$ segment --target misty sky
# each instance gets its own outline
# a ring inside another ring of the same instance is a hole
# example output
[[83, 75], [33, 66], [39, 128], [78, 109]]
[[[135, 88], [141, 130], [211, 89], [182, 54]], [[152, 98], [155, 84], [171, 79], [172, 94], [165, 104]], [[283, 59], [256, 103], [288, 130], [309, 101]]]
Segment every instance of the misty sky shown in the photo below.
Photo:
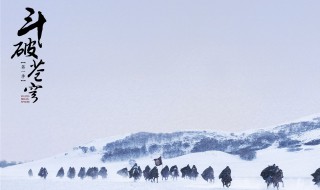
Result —
[[[60, 1], [23, 1], [1, 0], [1, 159], [20, 161], [38, 159], [64, 152], [93, 139], [142, 131], [162, 132], [182, 130], [205, 129], [224, 131], [239, 131], [270, 126], [307, 115], [320, 112], [320, 0], [303, 1], [293, 0], [246, 1], [232, 0], [211, 1], [169, 0], [154, 1], [146, 0], [82, 1], [76, 0]], [[27, 16], [26, 7], [32, 7], [36, 11], [40, 10], [47, 19], [42, 36], [43, 48], [38, 52], [46, 63], [45, 70], [41, 75], [43, 88], [38, 91], [39, 101], [34, 104], [21, 104], [19, 99], [24, 87], [20, 80], [19, 59], [9, 59], [16, 49], [12, 46], [27, 37], [17, 37], [17, 32], [25, 23], [23, 19]]]

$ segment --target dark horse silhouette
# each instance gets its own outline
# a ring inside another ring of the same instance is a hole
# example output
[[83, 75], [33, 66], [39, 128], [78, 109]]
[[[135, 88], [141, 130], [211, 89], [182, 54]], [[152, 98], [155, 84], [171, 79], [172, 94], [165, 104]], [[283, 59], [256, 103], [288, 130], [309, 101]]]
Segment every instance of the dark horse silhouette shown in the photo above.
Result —
[[73, 179], [75, 176], [76, 172], [74, 167], [69, 167], [69, 169], [67, 173], [67, 177], [71, 179]]
[[167, 180], [169, 176], [170, 173], [169, 168], [167, 165], [161, 170], [162, 181], [163, 179]]
[[281, 182], [284, 187], [284, 183], [282, 179], [283, 177], [283, 173], [281, 169], [279, 169], [279, 167], [274, 164], [271, 166], [269, 166], [264, 169], [260, 174], [267, 184], [267, 187], [269, 187], [272, 183], [274, 187], [275, 188], [279, 189], [279, 183]]
[[38, 176], [43, 177], [45, 180], [48, 174], [47, 169], [45, 167], [41, 167], [40, 172], [39, 170]]
[[98, 172], [98, 176], [99, 175], [103, 178], [107, 178], [107, 169], [105, 167], [101, 167], [100, 171]]
[[56, 177], [60, 177], [60, 178], [64, 177], [64, 170], [62, 166], [58, 171]]
[[173, 181], [175, 178], [176, 180], [179, 175], [179, 171], [177, 166], [175, 165], [171, 167], [169, 172], [170, 172], [171, 177], [172, 175]]
[[312, 174], [310, 175], [313, 176], [314, 179], [312, 181], [316, 183], [314, 184], [320, 186], [320, 168], [319, 168]]
[[129, 174], [129, 178], [134, 178], [134, 181], [137, 181], [142, 175], [142, 171], [140, 167], [141, 166], [139, 166], [135, 163], [133, 167], [130, 169]]
[[99, 171], [97, 167], [89, 167], [86, 173], [86, 176], [88, 176], [92, 178], [92, 179], [96, 179], [98, 177], [98, 173]]
[[192, 171], [189, 165], [188, 163], [188, 165], [184, 167], [180, 170], [181, 172], [181, 177], [184, 178], [189, 178], [190, 180], [191, 176], [191, 173]]
[[195, 165], [194, 164], [191, 170], [190, 178], [194, 180], [198, 177], [198, 173], [199, 174]]
[[129, 173], [128, 175], [128, 172], [127, 168], [124, 168], [122, 169], [118, 171], [117, 170], [117, 174], [123, 177], [128, 177]]
[[220, 174], [219, 177], [219, 179], [221, 179], [223, 186], [224, 187], [225, 186], [229, 188], [231, 185], [232, 178], [231, 177], [231, 170], [228, 165]]
[[151, 168], [147, 165], [143, 171], [143, 175], [146, 181], [147, 179], [148, 181], [149, 175]]
[[31, 178], [33, 176], [33, 172], [32, 169], [29, 169], [28, 174]]
[[87, 176], [86, 175], [85, 167], [81, 167], [79, 171], [78, 176], [79, 177], [82, 179], [83, 179]]
[[202, 178], [208, 182], [213, 182], [214, 178], [214, 171], [212, 167], [210, 166], [204, 170], [202, 174], [201, 173]]
[[159, 175], [157, 167], [156, 166], [149, 172], [148, 179], [149, 180], [152, 182], [155, 182], [156, 179], [158, 184], [158, 179]]

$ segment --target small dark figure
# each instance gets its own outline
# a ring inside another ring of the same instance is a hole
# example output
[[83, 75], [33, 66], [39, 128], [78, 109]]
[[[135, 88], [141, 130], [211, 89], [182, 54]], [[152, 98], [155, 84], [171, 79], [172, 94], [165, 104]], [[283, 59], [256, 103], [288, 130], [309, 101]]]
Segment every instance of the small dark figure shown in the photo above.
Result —
[[224, 187], [225, 186], [229, 188], [231, 184], [232, 179], [231, 176], [231, 170], [228, 165], [220, 174], [219, 177], [219, 179], [221, 179], [223, 186]]
[[314, 179], [312, 181], [316, 183], [314, 184], [320, 186], [320, 168], [319, 168], [312, 174], [310, 175], [313, 176]]
[[46, 167], [45, 169], [44, 167], [43, 172], [44, 175], [43, 176], [45, 180], [48, 174]]
[[98, 168], [96, 167], [90, 167], [87, 171], [86, 175], [91, 177], [92, 179], [96, 179], [98, 176]]
[[86, 173], [86, 176], [92, 177], [93, 169], [92, 167], [89, 167]]
[[28, 174], [31, 178], [33, 175], [33, 171], [30, 169], [29, 168]]
[[278, 190], [279, 188], [279, 183], [281, 182], [284, 188], [284, 184], [282, 179], [283, 177], [283, 173], [281, 169], [277, 169], [275, 175], [273, 177], [273, 183], [275, 188], [276, 186]]
[[191, 170], [190, 178], [194, 180], [196, 180], [196, 177], [197, 179], [199, 172], [198, 174], [197, 169], [195, 165], [194, 164]]
[[117, 174], [123, 177], [128, 177], [129, 173], [128, 175], [128, 172], [127, 168], [124, 168], [122, 169], [118, 171], [117, 170]]
[[69, 167], [69, 169], [67, 173], [67, 177], [71, 179], [72, 179], [76, 176], [75, 175], [76, 172], [74, 167]]
[[158, 179], [159, 175], [157, 167], [155, 166], [149, 173], [148, 179], [152, 182], [155, 182], [155, 179], [157, 179], [157, 183], [158, 183]]
[[281, 182], [284, 187], [284, 183], [282, 179], [283, 177], [283, 173], [281, 169], [279, 169], [279, 167], [274, 164], [271, 166], [269, 166], [264, 169], [260, 174], [263, 179], [264, 179], [267, 184], [267, 187], [269, 187], [272, 183], [275, 188], [279, 189], [279, 183]]
[[107, 178], [107, 169], [105, 167], [101, 167], [100, 172], [99, 170], [98, 175], [100, 175], [103, 179], [106, 178]]
[[39, 176], [44, 178], [45, 180], [48, 174], [47, 170], [45, 169], [47, 168], [42, 167], [41, 168], [38, 174]]
[[78, 176], [79, 177], [82, 179], [83, 179], [87, 176], [86, 175], [85, 167], [81, 167], [79, 171]]
[[170, 173], [169, 168], [167, 165], [161, 170], [162, 181], [163, 179], [168, 180], [168, 178]]
[[140, 167], [141, 166], [139, 166], [135, 163], [133, 167], [130, 169], [129, 174], [129, 178], [134, 178], [134, 181], [137, 181], [142, 175], [142, 171]]
[[213, 182], [214, 178], [214, 171], [212, 167], [210, 166], [204, 170], [202, 174], [201, 173], [202, 178], [208, 182]]
[[180, 170], [182, 175], [181, 177], [184, 178], [189, 178], [190, 180], [191, 176], [191, 173], [192, 171], [189, 165], [188, 163], [188, 165]]
[[170, 170], [170, 175], [172, 176], [173, 180], [178, 178], [179, 174], [179, 171], [177, 166], [175, 165], [171, 167]]
[[147, 165], [143, 171], [143, 175], [146, 181], [147, 180], [149, 179], [149, 175], [151, 168]]
[[92, 169], [93, 173], [93, 178], [96, 179], [97, 178], [99, 174], [97, 173], [99, 173], [99, 169], [97, 167], [93, 167], [93, 171]]
[[60, 177], [60, 178], [64, 177], [64, 170], [62, 166], [58, 171], [56, 177]]

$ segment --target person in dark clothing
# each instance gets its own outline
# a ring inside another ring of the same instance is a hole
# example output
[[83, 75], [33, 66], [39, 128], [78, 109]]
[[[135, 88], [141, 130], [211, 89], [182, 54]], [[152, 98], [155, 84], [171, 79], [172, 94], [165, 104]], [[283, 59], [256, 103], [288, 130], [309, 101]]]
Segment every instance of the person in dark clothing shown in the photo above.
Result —
[[179, 171], [177, 166], [175, 165], [171, 167], [170, 170], [170, 175], [172, 176], [173, 180], [178, 178], [179, 174]]
[[312, 181], [316, 183], [314, 184], [320, 186], [320, 168], [319, 168], [312, 174], [310, 175], [314, 177], [313, 178]]
[[193, 165], [193, 167], [191, 169], [191, 174], [190, 175], [191, 179], [195, 180], [198, 176], [198, 174], [199, 174], [195, 165]]
[[58, 171], [56, 177], [60, 177], [60, 178], [64, 177], [64, 170], [62, 166]]
[[158, 179], [159, 175], [157, 167], [155, 166], [149, 173], [148, 178], [151, 182], [155, 182], [155, 179], [157, 179], [157, 183], [158, 183]]
[[169, 171], [169, 167], [166, 165], [161, 171], [162, 181], [163, 179], [167, 180], [169, 176], [170, 172]]
[[188, 163], [188, 165], [184, 167], [180, 170], [182, 175], [181, 177], [184, 178], [189, 178], [190, 180], [191, 176], [191, 171], [192, 171], [189, 165]]
[[147, 180], [149, 179], [149, 175], [151, 168], [150, 169], [149, 165], [147, 165], [144, 170], [143, 173], [143, 175], [146, 181]]
[[79, 177], [82, 179], [84, 179], [86, 176], [86, 172], [85, 167], [81, 167], [79, 171], [78, 176]]
[[38, 174], [39, 176], [44, 178], [45, 180], [48, 174], [47, 169], [45, 167], [41, 167], [41, 168]]
[[142, 175], [142, 171], [140, 167], [141, 166], [139, 166], [135, 163], [133, 167], [130, 169], [129, 174], [129, 178], [134, 178], [134, 181], [139, 180]]
[[214, 171], [212, 167], [210, 166], [204, 170], [202, 174], [201, 173], [202, 178], [208, 182], [213, 182], [214, 178]]
[[74, 167], [69, 167], [69, 169], [67, 173], [67, 177], [71, 179], [73, 179], [75, 176], [75, 172], [76, 174], [75, 169]]
[[29, 168], [28, 174], [31, 178], [33, 175], [33, 171], [30, 169]]
[[271, 166], [269, 166], [264, 169], [263, 170], [260, 175], [265, 181], [267, 183], [267, 187], [269, 187], [272, 183], [274, 187], [279, 188], [279, 183], [281, 182], [284, 187], [283, 176], [283, 172], [279, 167], [274, 164]]
[[129, 174], [127, 168], [124, 168], [122, 169], [118, 171], [117, 170], [117, 174], [123, 177], [128, 177]]
[[86, 173], [86, 176], [88, 176], [92, 178], [92, 179], [96, 179], [98, 177], [98, 173], [99, 171], [97, 167], [89, 167]]
[[107, 169], [105, 167], [101, 167], [100, 172], [99, 170], [98, 175], [100, 175], [103, 179], [107, 178]]
[[231, 176], [231, 170], [228, 165], [220, 174], [219, 177], [219, 179], [221, 179], [223, 186], [230, 187], [232, 179]]
[[264, 169], [261, 173], [262, 174], [260, 174], [263, 179], [266, 180], [271, 176], [274, 175], [275, 171], [274, 173], [275, 169], [275, 165], [271, 165], [273, 166], [269, 166]]

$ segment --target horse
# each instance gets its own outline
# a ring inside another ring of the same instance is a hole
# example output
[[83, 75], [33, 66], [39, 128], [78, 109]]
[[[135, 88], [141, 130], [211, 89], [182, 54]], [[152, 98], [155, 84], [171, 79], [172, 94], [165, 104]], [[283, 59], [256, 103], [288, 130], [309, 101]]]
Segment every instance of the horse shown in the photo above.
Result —
[[184, 167], [180, 170], [182, 175], [181, 177], [184, 178], [188, 177], [190, 180], [191, 176], [191, 173], [192, 171], [189, 165], [188, 163], [188, 165]]
[[177, 166], [175, 165], [171, 167], [169, 172], [170, 172], [171, 177], [172, 175], [173, 180], [176, 179], [177, 180], [178, 175], [179, 177], [179, 171]]
[[319, 168], [312, 174], [310, 175], [313, 176], [314, 179], [312, 179], [313, 183], [314, 181], [316, 186], [317, 184], [320, 188], [320, 168]]
[[60, 178], [64, 177], [64, 170], [62, 166], [58, 171], [56, 177], [60, 177]]
[[262, 171], [261, 174], [261, 175], [267, 184], [267, 189], [272, 183], [273, 185], [273, 187], [279, 189], [279, 183], [281, 182], [283, 187], [284, 187], [284, 183], [282, 179], [283, 177], [283, 173], [281, 169], [279, 169], [279, 167], [274, 164], [275, 165], [269, 166]]
[[85, 167], [81, 167], [79, 171], [78, 176], [79, 177], [82, 179], [83, 179], [87, 176], [86, 175]]
[[135, 182], [136, 181], [142, 176], [142, 172], [140, 166], [137, 166], [136, 162], [133, 167], [130, 169], [129, 174], [129, 178], [132, 178], [133, 176]]
[[157, 179], [157, 183], [158, 183], [158, 179], [159, 175], [157, 167], [155, 166], [149, 173], [148, 178], [151, 182], [155, 182], [155, 179]]
[[67, 173], [67, 177], [70, 177], [68, 178], [73, 179], [75, 176], [75, 168], [73, 167], [69, 167], [69, 169]]
[[87, 170], [86, 175], [87, 176], [93, 177], [92, 178], [92, 179], [96, 179], [98, 177], [98, 173], [99, 171], [97, 167], [91, 167]]
[[107, 178], [107, 169], [105, 167], [101, 167], [100, 171], [98, 172], [98, 176], [99, 175], [103, 178]]
[[143, 171], [143, 175], [146, 181], [147, 180], [148, 180], [150, 170], [152, 169], [147, 165]]
[[212, 167], [210, 165], [209, 167], [205, 169], [201, 175], [204, 180], [208, 182], [213, 182], [214, 178], [214, 171]]
[[32, 169], [29, 169], [28, 174], [31, 178], [33, 175]]
[[169, 171], [169, 167], [166, 165], [161, 171], [162, 181], [163, 179], [167, 180], [169, 176], [170, 172]]
[[118, 171], [117, 170], [117, 174], [123, 177], [128, 177], [129, 173], [128, 175], [128, 172], [127, 168], [124, 168], [122, 169]]
[[40, 172], [39, 170], [38, 176], [43, 177], [45, 180], [48, 174], [47, 169], [45, 167], [41, 167]]
[[224, 186], [225, 186], [229, 188], [231, 185], [232, 178], [231, 177], [231, 170], [228, 165], [220, 174], [219, 176], [219, 180], [220, 178], [224, 188]]
[[198, 178], [198, 174], [199, 174], [195, 165], [194, 164], [191, 170], [190, 177], [190, 178], [194, 180], [196, 180], [197, 176]]

